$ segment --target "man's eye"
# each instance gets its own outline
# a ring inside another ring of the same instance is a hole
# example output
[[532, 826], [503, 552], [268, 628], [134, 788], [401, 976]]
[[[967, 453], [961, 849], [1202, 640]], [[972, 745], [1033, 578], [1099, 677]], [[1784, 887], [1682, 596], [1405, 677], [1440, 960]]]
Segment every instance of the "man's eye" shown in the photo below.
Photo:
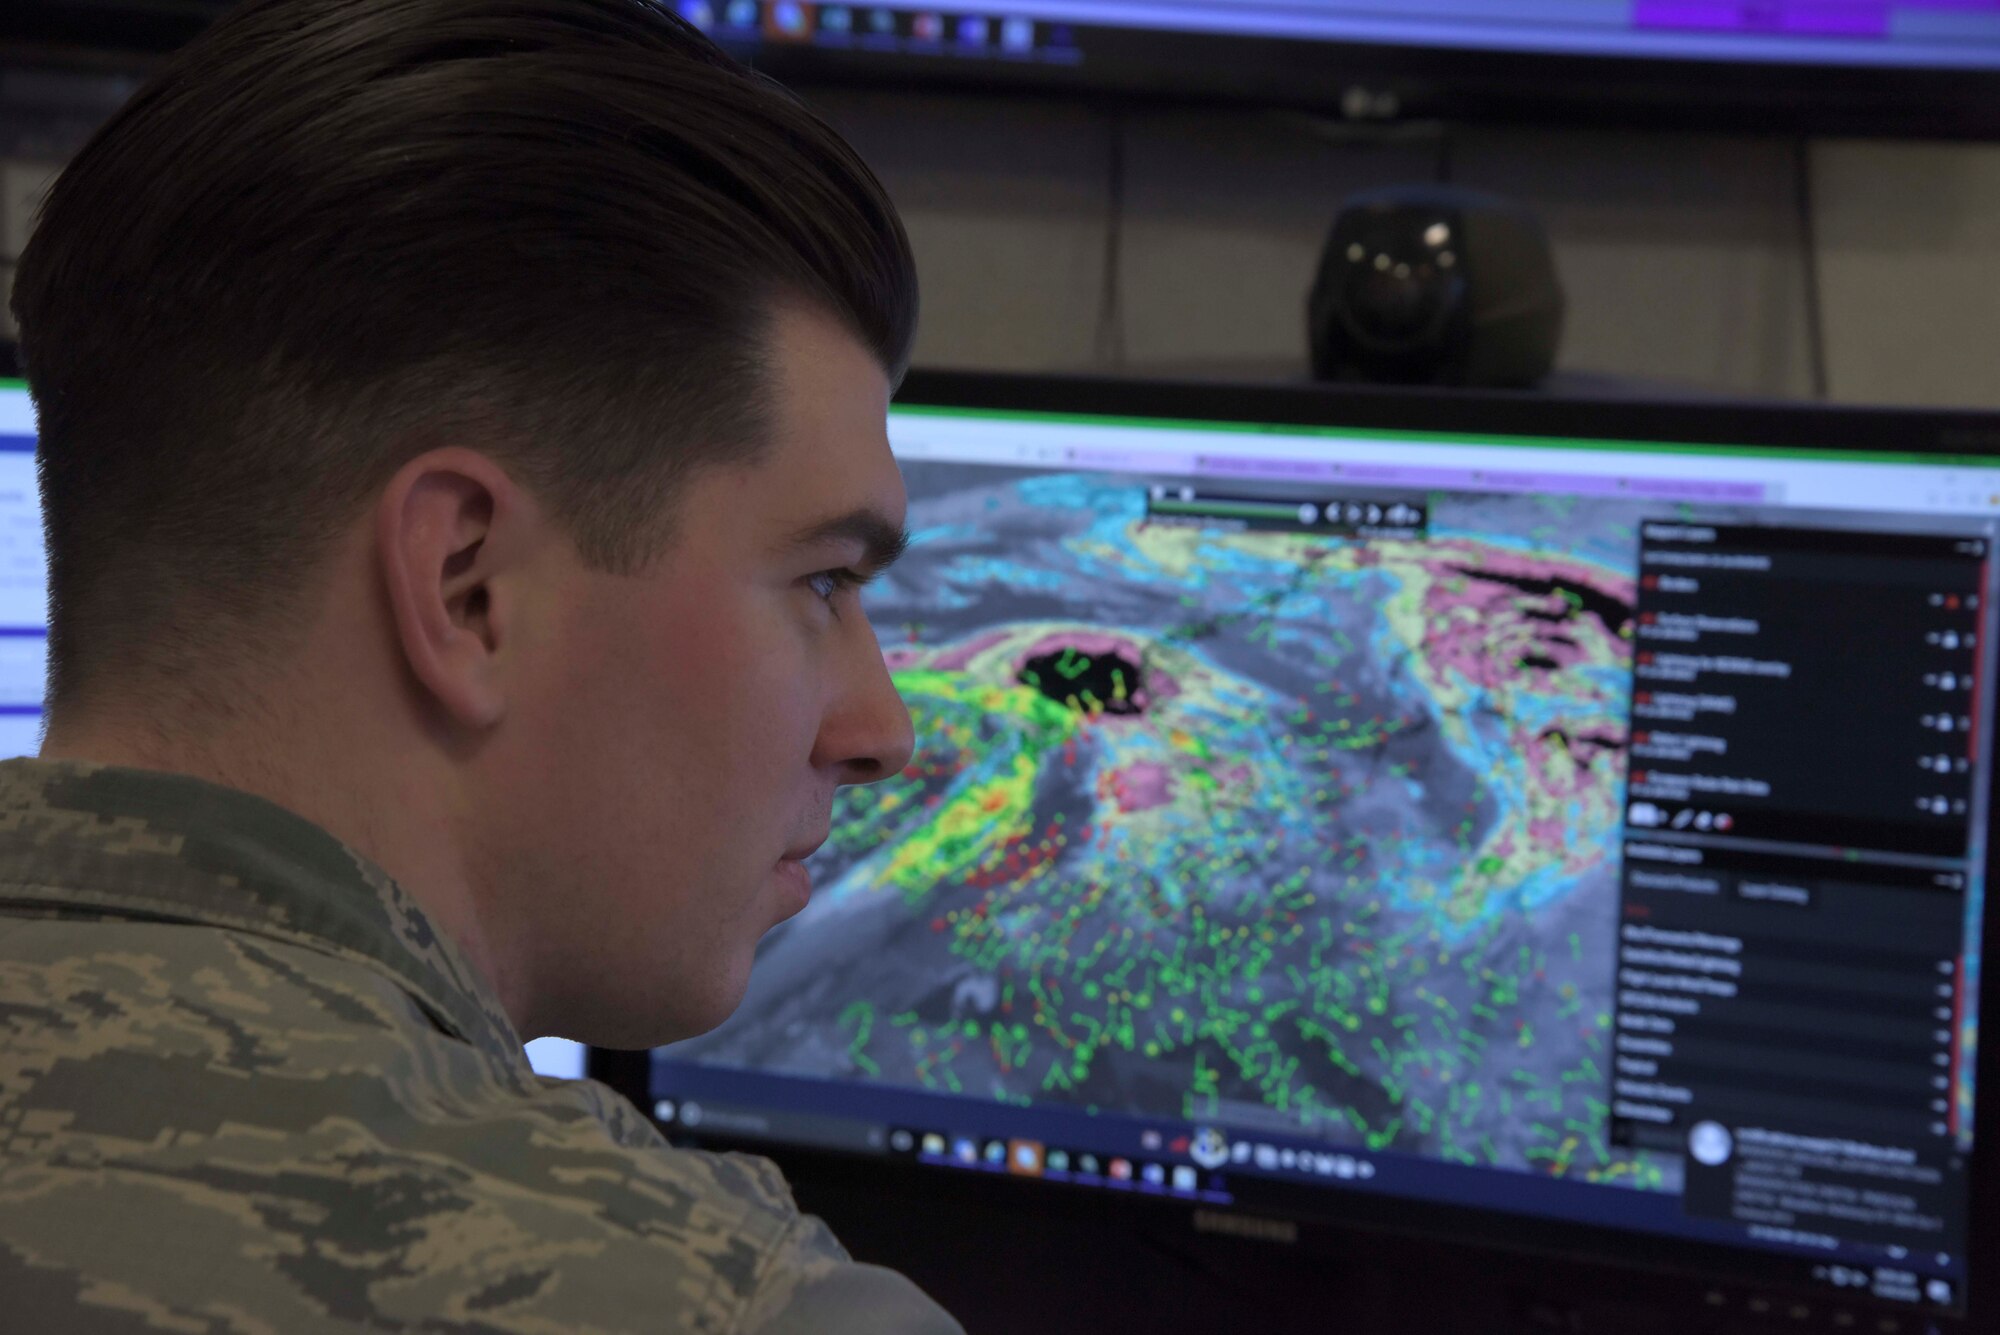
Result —
[[820, 598], [831, 603], [838, 594], [847, 590], [858, 588], [867, 581], [856, 572], [846, 569], [833, 569], [816, 573], [807, 579], [808, 587]]

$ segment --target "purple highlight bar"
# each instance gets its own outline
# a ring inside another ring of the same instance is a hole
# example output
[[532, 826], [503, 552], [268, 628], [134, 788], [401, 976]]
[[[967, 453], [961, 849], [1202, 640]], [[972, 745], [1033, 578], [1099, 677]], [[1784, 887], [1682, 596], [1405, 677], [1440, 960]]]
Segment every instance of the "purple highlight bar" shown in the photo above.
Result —
[[1071, 447], [1064, 450], [1064, 462], [1080, 467], [1125, 472], [1186, 473], [1193, 471], [1196, 461], [1194, 456], [1185, 453], [1096, 449], [1087, 447]]
[[1268, 478], [1321, 482], [1361, 482], [1373, 486], [1400, 486], [1434, 490], [1494, 493], [1546, 493], [1601, 497], [1630, 497], [1636, 499], [1758, 504], [1768, 499], [1768, 489], [1763, 483], [1715, 481], [1683, 478], [1611, 477], [1598, 475], [1528, 472], [1498, 469], [1461, 469], [1388, 464], [1327, 464], [1310, 461], [1249, 459], [1197, 456], [1196, 472], [1203, 475]]
[[1341, 470], [1343, 466], [1310, 460], [1197, 455], [1194, 461], [1196, 472], [1208, 476], [1234, 477], [1313, 482], [1337, 480], [1352, 475]]
[[1791, 34], [1879, 38], [1888, 36], [1893, 6], [1889, 0], [1641, 0], [1635, 5], [1634, 24], [1639, 28]]

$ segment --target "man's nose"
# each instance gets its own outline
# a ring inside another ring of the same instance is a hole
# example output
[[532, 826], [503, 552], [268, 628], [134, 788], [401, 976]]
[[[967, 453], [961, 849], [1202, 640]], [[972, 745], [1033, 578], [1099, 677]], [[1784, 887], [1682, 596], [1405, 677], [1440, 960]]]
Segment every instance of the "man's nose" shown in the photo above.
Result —
[[871, 784], [904, 770], [914, 755], [914, 731], [909, 711], [895, 686], [871, 627], [856, 648], [843, 690], [822, 726], [815, 764], [838, 768], [842, 784]]

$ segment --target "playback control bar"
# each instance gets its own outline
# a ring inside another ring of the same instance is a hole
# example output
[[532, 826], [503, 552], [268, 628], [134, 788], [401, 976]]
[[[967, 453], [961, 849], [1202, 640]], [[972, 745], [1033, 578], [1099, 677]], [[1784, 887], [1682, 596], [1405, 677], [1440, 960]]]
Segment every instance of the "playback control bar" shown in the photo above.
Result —
[[1148, 523], [1207, 528], [1225, 526], [1239, 530], [1295, 533], [1331, 537], [1422, 538], [1428, 530], [1428, 506], [1420, 499], [1376, 496], [1366, 497], [1317, 494], [1278, 497], [1226, 493], [1188, 485], [1154, 485], [1148, 492]]

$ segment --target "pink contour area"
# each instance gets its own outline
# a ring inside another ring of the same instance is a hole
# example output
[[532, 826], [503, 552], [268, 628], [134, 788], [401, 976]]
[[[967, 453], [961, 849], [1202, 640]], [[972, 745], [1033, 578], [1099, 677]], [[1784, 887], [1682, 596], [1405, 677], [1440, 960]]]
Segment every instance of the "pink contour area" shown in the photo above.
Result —
[[1172, 800], [1173, 788], [1172, 776], [1166, 767], [1155, 762], [1139, 761], [1111, 774], [1110, 784], [1121, 813], [1128, 814], [1154, 809], [1166, 805]]
[[[1428, 640], [1434, 672], [1455, 670], [1469, 681], [1491, 686], [1514, 674], [1514, 665], [1491, 653], [1493, 627], [1511, 622], [1515, 628], [1528, 629], [1534, 625], [1519, 618], [1521, 606], [1535, 598], [1503, 584], [1485, 583], [1467, 576], [1465, 590], [1452, 590], [1449, 585], [1455, 574], [1434, 574], [1425, 602], [1426, 620], [1433, 626], [1447, 626], [1452, 613], [1467, 608], [1475, 614], [1477, 630], [1454, 630]], [[1593, 584], [1611, 597], [1630, 603], [1636, 594], [1630, 579], [1604, 580], [1601, 574], [1558, 562], [1501, 556], [1486, 552], [1472, 553], [1440, 552], [1431, 562], [1438, 565], [1468, 556], [1478, 561], [1477, 569], [1502, 576]], [[1607, 637], [1600, 634], [1573, 647], [1552, 643], [1543, 635], [1524, 641], [1565, 669], [1591, 658], [1586, 644], [1594, 637], [1601, 645]], [[1546, 597], [1547, 611], [1557, 611], [1562, 601], [1557, 593]]]

